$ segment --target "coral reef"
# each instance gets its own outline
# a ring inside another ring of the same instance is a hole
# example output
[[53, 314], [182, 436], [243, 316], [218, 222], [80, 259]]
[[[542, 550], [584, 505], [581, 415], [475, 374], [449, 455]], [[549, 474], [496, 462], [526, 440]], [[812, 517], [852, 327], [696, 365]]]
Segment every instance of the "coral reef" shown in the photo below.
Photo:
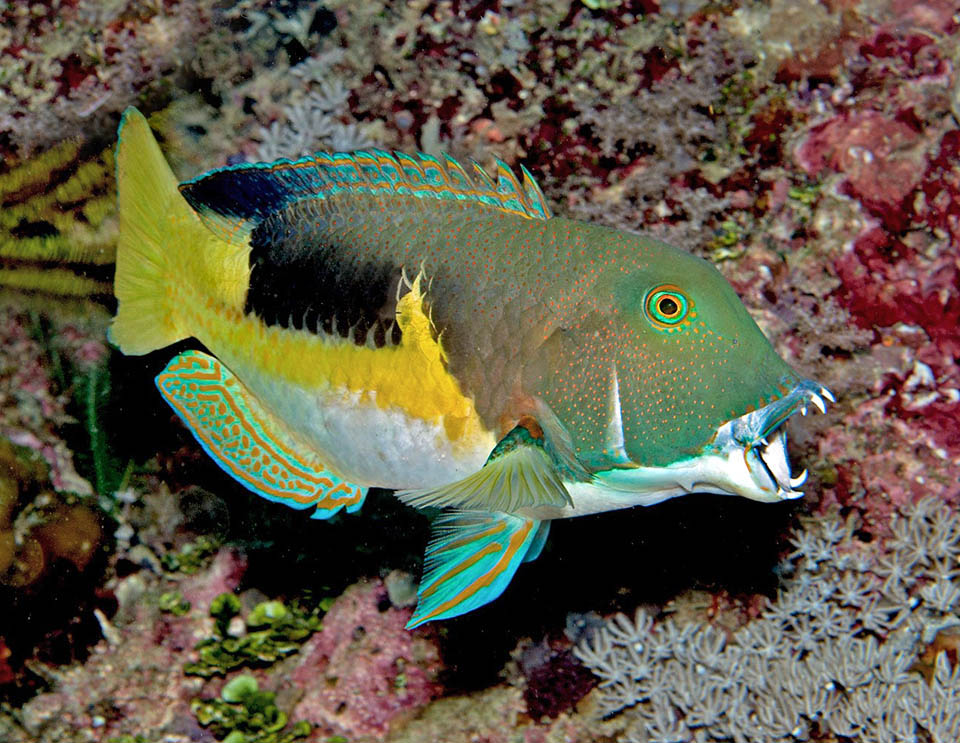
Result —
[[264, 126], [256, 137], [260, 142], [256, 155], [259, 160], [270, 161], [285, 157], [296, 158], [319, 150], [338, 151], [351, 151], [371, 146], [374, 142], [349, 118], [349, 92], [339, 79], [330, 75], [330, 68], [344, 56], [341, 50], [334, 50], [307, 59], [291, 68], [293, 78], [302, 82], [303, 88], [291, 92], [283, 111], [284, 121], [274, 120], [268, 127]]
[[[145, 733], [162, 734], [169, 741], [206, 740], [203, 728], [225, 740], [268, 743], [302, 739], [313, 731], [323, 739], [348, 734], [351, 740], [380, 739], [397, 719], [405, 719], [436, 696], [440, 688], [435, 679], [441, 664], [433, 636], [428, 633], [409, 634], [403, 627], [411, 611], [391, 606], [381, 581], [355, 585], [335, 601], [322, 603], [330, 609], [320, 622], [320, 611], [307, 612], [277, 600], [255, 601], [258, 592], [236, 593], [248, 562], [234, 550], [222, 549], [204, 568], [191, 575], [163, 574], [144, 568], [111, 583], [119, 605], [112, 619], [98, 615], [103, 637], [85, 665], [46, 669], [52, 689], [25, 703], [17, 726], [9, 729], [6, 740], [102, 740]], [[250, 606], [243, 621], [238, 616], [244, 606]]]
[[45, 3], [13, 3], [0, 10], [0, 45], [4, 73], [0, 82], [0, 132], [4, 133], [0, 149], [5, 157], [14, 154], [24, 159], [44, 148], [84, 132], [104, 135], [112, 126], [116, 114], [145, 94], [148, 86], [162, 86], [164, 79], [176, 76], [202, 36], [210, 31], [212, 3], [181, 2], [165, 3], [80, 3], [57, 0]]
[[[84, 665], [43, 668], [51, 688], [24, 704], [16, 726], [7, 733], [8, 740], [106, 740], [112, 736], [149, 734], [164, 730], [184, 738], [200, 739], [202, 729], [190, 711], [191, 700], [204, 694], [202, 679], [183, 675], [183, 664], [195, 657], [193, 648], [197, 637], [209, 633], [211, 621], [204, 610], [210, 605], [203, 597], [235, 589], [246, 563], [237, 553], [223, 549], [205, 572], [176, 582], [179, 590], [195, 608], [180, 617], [160, 609], [159, 595], [170, 588], [169, 580], [150, 570], [138, 570], [121, 579], [114, 578], [111, 587], [118, 601], [112, 620], [102, 613], [98, 618], [103, 636]], [[218, 694], [219, 689], [206, 693], [206, 697]]]
[[599, 709], [606, 716], [628, 710], [625, 742], [736, 740], [794, 741], [817, 740], [827, 734], [857, 740], [900, 740], [945, 742], [960, 739], [960, 662], [940, 637], [960, 625], [960, 583], [956, 566], [960, 548], [960, 515], [930, 496], [904, 508], [890, 522], [891, 537], [881, 545], [860, 540], [855, 519], [835, 515], [812, 520], [790, 538], [796, 548], [781, 568], [788, 575], [775, 601], [731, 635], [715, 625], [680, 624], [669, 617], [659, 622], [641, 608], [632, 619], [618, 614], [573, 651], [601, 679]]

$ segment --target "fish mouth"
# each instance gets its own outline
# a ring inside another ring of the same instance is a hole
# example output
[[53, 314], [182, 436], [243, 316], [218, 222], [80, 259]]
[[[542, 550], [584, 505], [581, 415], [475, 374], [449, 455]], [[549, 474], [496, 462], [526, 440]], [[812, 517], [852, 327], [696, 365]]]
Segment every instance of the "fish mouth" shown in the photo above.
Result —
[[707, 456], [717, 456], [727, 463], [722, 472], [713, 472], [710, 481], [694, 484], [765, 502], [773, 502], [801, 497], [804, 493], [798, 489], [807, 479], [807, 469], [795, 476], [791, 475], [787, 447], [786, 422], [798, 412], [804, 416], [813, 408], [825, 414], [828, 404], [836, 401], [829, 389], [811, 380], [802, 380], [787, 394], [763, 407], [727, 422], [719, 427]]
[[651, 505], [676, 496], [697, 492], [736, 495], [760, 502], [777, 502], [801, 497], [803, 493], [798, 489], [806, 481], [807, 471], [792, 477], [788, 457], [785, 424], [796, 413], [803, 415], [813, 409], [825, 413], [828, 403], [836, 402], [833, 394], [825, 387], [811, 380], [801, 380], [784, 396], [762, 407], [721, 424], [704, 450], [695, 456], [660, 467], [639, 466], [622, 467], [595, 473], [595, 482], [604, 488], [623, 494], [616, 507], [632, 505]]

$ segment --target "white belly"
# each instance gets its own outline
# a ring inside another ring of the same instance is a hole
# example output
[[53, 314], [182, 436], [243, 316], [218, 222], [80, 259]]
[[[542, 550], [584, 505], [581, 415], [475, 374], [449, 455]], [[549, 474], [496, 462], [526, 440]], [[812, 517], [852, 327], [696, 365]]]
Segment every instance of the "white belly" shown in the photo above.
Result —
[[334, 473], [354, 484], [395, 489], [417, 489], [442, 485], [461, 479], [481, 468], [496, 442], [491, 434], [470, 445], [450, 441], [441, 421], [428, 421], [410, 416], [396, 408], [383, 408], [376, 404], [375, 391], [364, 394], [343, 389], [307, 389], [281, 380], [267, 379], [254, 372], [234, 367], [234, 371], [254, 395], [293, 432], [318, 453]]

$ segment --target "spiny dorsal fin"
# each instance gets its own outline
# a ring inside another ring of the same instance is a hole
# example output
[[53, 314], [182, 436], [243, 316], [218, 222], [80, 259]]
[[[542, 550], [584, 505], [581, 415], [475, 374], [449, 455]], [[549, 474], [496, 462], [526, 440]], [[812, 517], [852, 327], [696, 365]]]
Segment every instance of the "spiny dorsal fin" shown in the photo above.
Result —
[[496, 160], [496, 182], [477, 164], [473, 163], [474, 177], [469, 176], [463, 167], [452, 157], [445, 155], [442, 159], [422, 153], [415, 156], [398, 152], [391, 154], [380, 149], [350, 153], [319, 153], [293, 161], [284, 159], [271, 163], [246, 164], [213, 170], [180, 185], [181, 193], [215, 233], [228, 240], [244, 242], [252, 229], [268, 216], [298, 201], [309, 199], [326, 199], [345, 194], [410, 195], [423, 200], [449, 200], [470, 201], [530, 219], [549, 219], [551, 214], [543, 194], [525, 168], [521, 183], [505, 163]]

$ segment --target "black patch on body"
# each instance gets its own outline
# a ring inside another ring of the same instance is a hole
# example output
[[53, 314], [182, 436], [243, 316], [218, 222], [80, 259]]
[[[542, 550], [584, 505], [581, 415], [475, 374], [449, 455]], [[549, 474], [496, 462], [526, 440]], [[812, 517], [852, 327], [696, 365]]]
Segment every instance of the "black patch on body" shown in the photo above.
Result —
[[369, 336], [376, 347], [399, 343], [402, 334], [395, 320], [395, 306], [400, 269], [384, 262], [365, 261], [347, 256], [331, 239], [323, 224], [303, 228], [280, 215], [273, 215], [260, 223], [251, 234], [251, 274], [244, 312], [256, 314], [266, 325], [351, 337], [359, 344], [367, 342]]

